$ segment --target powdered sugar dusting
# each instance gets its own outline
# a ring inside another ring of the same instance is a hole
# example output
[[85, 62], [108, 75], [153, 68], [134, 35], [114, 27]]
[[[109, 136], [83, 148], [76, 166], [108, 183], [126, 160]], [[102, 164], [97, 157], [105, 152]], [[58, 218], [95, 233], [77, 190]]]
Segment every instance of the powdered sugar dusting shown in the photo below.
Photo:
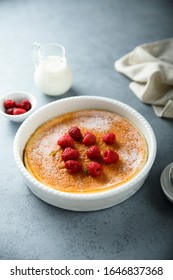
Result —
[[101, 130], [102, 132], [104, 128], [109, 129], [109, 128], [111, 124], [109, 120], [108, 119], [104, 119], [100, 117], [91, 117], [93, 118], [85, 119], [84, 125], [85, 123], [85, 128], [88, 129]]

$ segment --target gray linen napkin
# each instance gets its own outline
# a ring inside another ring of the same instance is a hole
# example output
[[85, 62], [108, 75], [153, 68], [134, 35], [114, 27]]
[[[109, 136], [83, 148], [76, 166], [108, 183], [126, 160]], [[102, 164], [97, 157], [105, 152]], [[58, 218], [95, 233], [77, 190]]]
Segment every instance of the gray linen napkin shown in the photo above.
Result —
[[119, 72], [125, 75], [133, 81], [130, 83], [129, 87], [142, 102], [152, 105], [155, 112], [157, 116], [162, 117], [173, 118], [173, 38], [168, 39], [151, 43], [137, 46], [133, 51], [127, 54], [115, 62], [115, 69]]

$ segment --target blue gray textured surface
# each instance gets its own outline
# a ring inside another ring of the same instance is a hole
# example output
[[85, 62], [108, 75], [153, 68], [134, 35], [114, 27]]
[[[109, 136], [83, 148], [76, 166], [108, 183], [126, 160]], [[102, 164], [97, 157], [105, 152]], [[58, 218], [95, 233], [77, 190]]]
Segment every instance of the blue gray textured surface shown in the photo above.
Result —
[[171, 1], [157, 0], [140, 1], [136, 0], [112, 0], [104, 1], [90, 0], [86, 1], [74, 0], [36, 0], [24, 1], [0, 0], [0, 7], [0, 95], [12, 90], [26, 90], [36, 95], [38, 102], [38, 107], [63, 97], [54, 98], [43, 95], [36, 88], [33, 81], [34, 66], [33, 66], [30, 53], [33, 41], [37, 41], [42, 43], [57, 42], [65, 46], [69, 63], [70, 63], [74, 74], [74, 81], [72, 89], [62, 97], [78, 95], [94, 95], [105, 96], [119, 100], [128, 104], [140, 112], [149, 121], [155, 132], [158, 144], [158, 151], [156, 159], [150, 174], [142, 188], [132, 197], [123, 203], [111, 208], [102, 211], [83, 213], [66, 211], [49, 205], [35, 197], [25, 185], [21, 176], [18, 171], [13, 158], [12, 147], [14, 137], [19, 125], [0, 117], [0, 145], [1, 149], [0, 158], [0, 259], [121, 259], [173, 259], [173, 206], [165, 197], [160, 186], [160, 175], [164, 167], [173, 161], [172, 142], [172, 121], [156, 117], [151, 107], [141, 103], [132, 93], [128, 87], [129, 80], [114, 71], [114, 61], [131, 50], [137, 45], [167, 38], [173, 36], [173, 22], [172, 11], [173, 5]]

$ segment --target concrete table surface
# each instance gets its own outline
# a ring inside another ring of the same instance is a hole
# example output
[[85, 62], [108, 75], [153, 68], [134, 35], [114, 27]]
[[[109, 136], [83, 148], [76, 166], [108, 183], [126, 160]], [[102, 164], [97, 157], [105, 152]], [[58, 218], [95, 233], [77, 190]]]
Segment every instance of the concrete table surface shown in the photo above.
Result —
[[[136, 0], [112, 0], [104, 1], [90, 0], [86, 1], [74, 0], [32, 0], [28, 1], [16, 0], [0, 1], [0, 96], [9, 91], [18, 90], [24, 90], [33, 93], [38, 101], [38, 107], [58, 99], [71, 96], [86, 95], [96, 95], [109, 97], [126, 103], [136, 109], [149, 121], [156, 135], [158, 146], [157, 156], [150, 174], [142, 188], [133, 196], [123, 203], [105, 210], [85, 213], [66, 211], [47, 204], [33, 195], [25, 185], [14, 162], [12, 147], [15, 134], [20, 125], [9, 121], [0, 115], [0, 242], [0, 259], [89, 259], [167, 259], [173, 259], [173, 206], [167, 199], [162, 191], [160, 184], [160, 176], [164, 167], [173, 161], [172, 142], [173, 121], [168, 119], [160, 119], [154, 113], [151, 107], [140, 102], [128, 88], [129, 80], [114, 70], [114, 61], [140, 44], [168, 38], [173, 36], [173, 22], [172, 11], [173, 5], [171, 1], [153, 0], [140, 1]], [[31, 57], [32, 43], [36, 41], [41, 43], [54, 42], [61, 43], [65, 47], [68, 60], [73, 70], [74, 78], [73, 87], [63, 97], [49, 97], [41, 93], [36, 87], [33, 80], [34, 68]]]

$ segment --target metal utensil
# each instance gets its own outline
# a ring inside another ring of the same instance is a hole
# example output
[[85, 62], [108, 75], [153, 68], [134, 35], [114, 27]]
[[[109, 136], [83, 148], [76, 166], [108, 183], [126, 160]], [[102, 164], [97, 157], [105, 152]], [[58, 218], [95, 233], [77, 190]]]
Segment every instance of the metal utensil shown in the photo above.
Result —
[[173, 165], [172, 165], [169, 171], [169, 179], [173, 185]]
[[173, 163], [171, 163], [167, 166], [166, 166], [164, 170], [162, 171], [160, 180], [162, 189], [164, 193], [169, 200], [169, 201], [173, 203]]

